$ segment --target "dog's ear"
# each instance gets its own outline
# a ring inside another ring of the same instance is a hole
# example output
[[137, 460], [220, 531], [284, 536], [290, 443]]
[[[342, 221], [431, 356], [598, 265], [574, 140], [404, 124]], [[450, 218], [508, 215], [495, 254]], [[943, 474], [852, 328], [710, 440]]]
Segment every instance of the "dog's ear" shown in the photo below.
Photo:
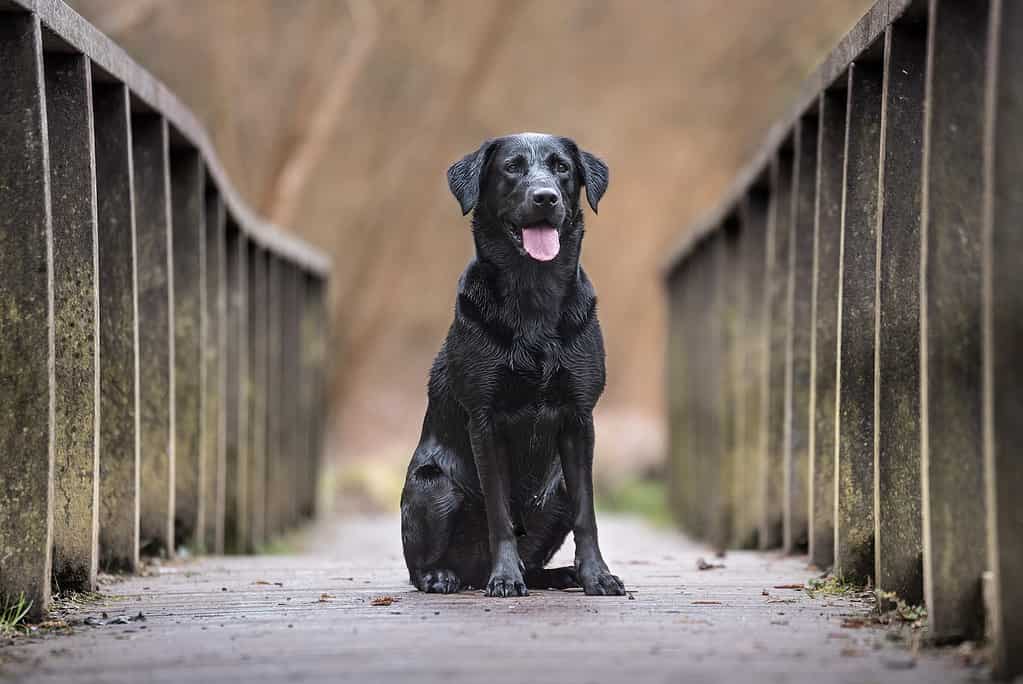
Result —
[[591, 153], [581, 150], [572, 140], [565, 138], [564, 142], [573, 154], [582, 182], [586, 189], [587, 201], [596, 215], [599, 202], [609, 185], [609, 168], [605, 162]]
[[450, 166], [447, 172], [448, 181], [450, 190], [460, 204], [463, 215], [468, 214], [476, 205], [480, 195], [483, 172], [487, 161], [492, 153], [496, 142], [492, 140], [486, 140], [477, 150], [467, 155]]

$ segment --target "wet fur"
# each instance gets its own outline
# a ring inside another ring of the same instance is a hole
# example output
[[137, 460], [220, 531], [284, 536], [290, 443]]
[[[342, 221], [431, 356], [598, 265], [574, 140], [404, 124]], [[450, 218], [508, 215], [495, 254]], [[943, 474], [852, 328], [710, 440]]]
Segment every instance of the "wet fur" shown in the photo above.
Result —
[[[565, 588], [579, 585], [591, 594], [622, 594], [625, 586], [608, 571], [599, 551], [592, 497], [593, 409], [605, 385], [604, 347], [597, 316], [595, 291], [579, 261], [584, 229], [580, 195], [583, 187], [594, 211], [607, 183], [607, 166], [565, 138], [526, 134], [488, 141], [449, 169], [449, 184], [464, 213], [474, 209], [471, 228], [477, 253], [458, 280], [454, 321], [430, 371], [427, 408], [421, 438], [409, 465], [401, 503], [402, 539], [411, 582], [423, 592], [449, 593], [474, 586], [496, 596], [524, 595], [530, 588]], [[554, 261], [539, 262], [526, 255], [514, 231], [539, 217], [559, 229], [561, 249]], [[576, 537], [576, 560], [572, 567], [545, 570], [545, 566], [573, 529]], [[540, 185], [557, 187], [561, 206], [537, 211], [528, 194]], [[529, 169], [517, 174], [507, 172], [509, 155], [528, 159]], [[571, 172], [563, 171], [554, 159], [570, 159]]]

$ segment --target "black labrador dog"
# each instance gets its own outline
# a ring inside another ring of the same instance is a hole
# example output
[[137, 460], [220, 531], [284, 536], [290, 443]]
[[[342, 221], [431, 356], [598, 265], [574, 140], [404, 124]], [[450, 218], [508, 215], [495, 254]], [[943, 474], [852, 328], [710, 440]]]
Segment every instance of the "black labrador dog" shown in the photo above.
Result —
[[[594, 439], [593, 408], [605, 386], [605, 352], [597, 318], [595, 291], [579, 262], [584, 228], [580, 196], [583, 186], [594, 213], [608, 185], [607, 164], [564, 137], [527, 133], [490, 140], [448, 168], [449, 186], [465, 214], [474, 209], [472, 228], [476, 254], [459, 279], [453, 324], [430, 372], [427, 408], [420, 441], [409, 466], [401, 500], [402, 540], [411, 583], [424, 592], [451, 593], [467, 587], [485, 588], [488, 596], [524, 596], [530, 588], [583, 588], [588, 595], [621, 595], [626, 591], [620, 579], [609, 572], [598, 545], [592, 479]], [[576, 547], [574, 567], [544, 569], [571, 529]]]

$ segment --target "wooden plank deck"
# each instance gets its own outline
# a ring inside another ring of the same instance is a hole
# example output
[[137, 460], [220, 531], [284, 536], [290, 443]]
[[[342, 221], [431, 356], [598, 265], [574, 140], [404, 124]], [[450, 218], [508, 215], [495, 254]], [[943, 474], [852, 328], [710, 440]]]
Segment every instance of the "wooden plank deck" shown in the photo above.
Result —
[[[305, 535], [316, 550], [305, 554], [250, 557], [213, 557], [163, 564], [147, 576], [104, 582], [104, 599], [70, 617], [72, 633], [0, 642], [0, 682], [271, 682], [484, 682], [491, 684], [549, 681], [561, 684], [615, 682], [967, 682], [978, 675], [949, 654], [929, 653], [913, 657], [905, 640], [893, 640], [891, 628], [848, 628], [842, 622], [866, 615], [871, 607], [855, 598], [811, 597], [804, 591], [774, 587], [804, 583], [815, 575], [803, 557], [785, 557], [774, 553], [734, 552], [721, 559], [676, 533], [655, 530], [635, 519], [601, 515], [604, 554], [631, 591], [633, 597], [589, 597], [577, 592], [535, 592], [523, 599], [490, 599], [475, 591], [448, 596], [418, 594], [407, 584], [396, 518], [386, 517], [323, 524]], [[87, 617], [102, 619], [143, 614], [146, 620], [92, 627], [81, 623]], [[696, 568], [700, 557], [725, 568], [701, 571]], [[372, 605], [382, 595], [397, 599], [390, 605]], [[555, 559], [570, 562], [571, 543]]]

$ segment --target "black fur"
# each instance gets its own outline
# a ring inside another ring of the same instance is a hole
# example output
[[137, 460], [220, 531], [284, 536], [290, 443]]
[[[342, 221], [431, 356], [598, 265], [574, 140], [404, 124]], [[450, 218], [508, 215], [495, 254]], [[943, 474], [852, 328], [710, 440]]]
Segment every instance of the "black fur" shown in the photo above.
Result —
[[[592, 411], [605, 385], [605, 357], [593, 288], [579, 262], [584, 230], [580, 196], [583, 187], [594, 212], [608, 184], [607, 165], [566, 138], [526, 133], [488, 141], [448, 169], [449, 186], [465, 213], [475, 209], [471, 224], [477, 254], [459, 279], [453, 325], [431, 369], [426, 413], [421, 438], [408, 469], [401, 504], [403, 545], [411, 582], [423, 592], [451, 593], [467, 587], [485, 588], [489, 596], [525, 595], [528, 588], [565, 588], [581, 585], [588, 594], [624, 594], [624, 584], [609, 572], [599, 549], [593, 503], [592, 466], [594, 439]], [[553, 260], [541, 262], [526, 254], [521, 229], [542, 223], [558, 228], [561, 249]], [[570, 530], [575, 532], [575, 567], [544, 569]]]

